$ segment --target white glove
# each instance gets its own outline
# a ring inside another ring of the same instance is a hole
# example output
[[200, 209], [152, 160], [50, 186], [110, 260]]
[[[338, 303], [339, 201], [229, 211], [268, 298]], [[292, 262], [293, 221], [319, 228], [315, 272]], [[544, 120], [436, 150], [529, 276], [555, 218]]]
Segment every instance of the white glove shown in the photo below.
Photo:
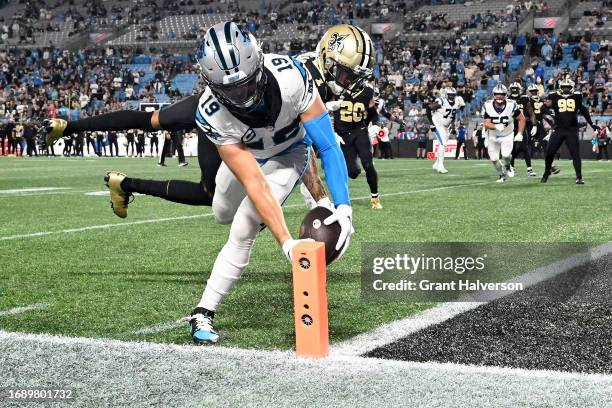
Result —
[[515, 135], [514, 140], [516, 142], [522, 142], [523, 140], [523, 135], [522, 133], [518, 133], [520, 134]]
[[530, 131], [530, 135], [533, 137], [535, 137], [537, 133], [538, 129], [537, 130], [537, 126], [533, 126]]
[[337, 110], [340, 109], [342, 101], [330, 101], [325, 103], [326, 108], [328, 111], [332, 111], [332, 112]]
[[287, 258], [291, 263], [292, 261], [292, 254], [293, 248], [297, 245], [302, 242], [314, 242], [314, 240], [312, 239], [300, 239], [296, 240], [290, 238], [285, 241], [282, 245], [282, 249]]
[[344, 145], [345, 143], [343, 139], [336, 133], [335, 134], [337, 143], [340, 145]]
[[336, 245], [334, 249], [338, 250], [344, 246], [343, 250], [338, 258], [342, 256], [347, 248], [350, 241], [350, 236], [354, 231], [352, 224], [352, 207], [348, 205], [342, 204], [336, 208], [332, 215], [331, 215], [324, 220], [324, 225], [329, 225], [335, 222], [338, 222], [341, 228], [341, 232]]
[[495, 128], [498, 132], [502, 132], [506, 127], [505, 125], [501, 124], [497, 124], [496, 123]]

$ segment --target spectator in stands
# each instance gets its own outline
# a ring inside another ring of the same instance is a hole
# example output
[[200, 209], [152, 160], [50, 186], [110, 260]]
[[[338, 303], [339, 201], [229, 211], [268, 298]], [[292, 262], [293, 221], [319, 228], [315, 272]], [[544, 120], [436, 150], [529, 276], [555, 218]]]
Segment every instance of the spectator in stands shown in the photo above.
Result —
[[552, 48], [548, 42], [546, 42], [542, 45], [541, 50], [541, 55], [544, 60], [547, 67], [550, 67], [552, 64], [553, 49]]

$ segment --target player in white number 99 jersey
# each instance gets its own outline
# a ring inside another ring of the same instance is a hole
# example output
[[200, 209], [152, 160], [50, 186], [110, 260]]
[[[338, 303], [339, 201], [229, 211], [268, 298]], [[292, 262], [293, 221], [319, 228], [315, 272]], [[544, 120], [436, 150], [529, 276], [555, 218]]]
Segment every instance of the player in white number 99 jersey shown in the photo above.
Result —
[[498, 182], [502, 182], [506, 181], [506, 177], [513, 177], [514, 175], [510, 168], [510, 162], [512, 154], [514, 139], [514, 119], [518, 119], [518, 134], [522, 134], [526, 121], [524, 116], [515, 101], [507, 99], [508, 90], [503, 84], [497, 84], [493, 90], [494, 99], [486, 101], [483, 107], [484, 126], [487, 130], [488, 144], [488, 153], [490, 158], [498, 173]]
[[431, 129], [434, 133], [436, 138], [440, 144], [436, 161], [432, 168], [439, 173], [448, 173], [444, 166], [444, 152], [456, 115], [457, 111], [465, 107], [465, 103], [461, 97], [457, 95], [455, 88], [449, 87], [443, 89], [440, 95], [428, 109], [428, 117], [432, 125]]
[[248, 264], [255, 238], [265, 224], [280, 244], [285, 255], [291, 260], [292, 249], [299, 241], [292, 239], [285, 222], [281, 206], [300, 179], [308, 164], [309, 144], [313, 143], [318, 149], [328, 185], [336, 207], [333, 214], [323, 221], [328, 225], [336, 221], [340, 224], [341, 232], [336, 248], [345, 250], [352, 230], [352, 216], [348, 188], [348, 178], [345, 160], [334, 133], [329, 116], [310, 75], [298, 61], [287, 56], [272, 54], [263, 54], [255, 38], [232, 22], [218, 23], [210, 28], [196, 54], [206, 87], [200, 98], [196, 115], [196, 124], [216, 146], [223, 162], [216, 175], [216, 188], [212, 205], [214, 216], [218, 222], [231, 225], [228, 240], [217, 257], [200, 302], [192, 313], [189, 324], [191, 335], [197, 344], [216, 343], [219, 338], [212, 325], [214, 314], [222, 299], [237, 281]]

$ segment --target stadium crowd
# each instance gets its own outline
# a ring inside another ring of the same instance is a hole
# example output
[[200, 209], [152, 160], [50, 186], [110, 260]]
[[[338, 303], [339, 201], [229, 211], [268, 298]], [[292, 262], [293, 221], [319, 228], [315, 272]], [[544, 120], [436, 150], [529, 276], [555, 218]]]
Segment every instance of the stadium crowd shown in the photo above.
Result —
[[[390, 40], [376, 39], [376, 63], [373, 84], [378, 91], [379, 109], [388, 124], [390, 138], [413, 136], [425, 120], [425, 106], [444, 86], [453, 86], [466, 103], [466, 108], [459, 115], [460, 120], [477, 111], [483, 100], [480, 91], [490, 90], [491, 84], [512, 76], [510, 60], [516, 56], [530, 58], [522, 79], [525, 88], [535, 82], [543, 95], [551, 91], [562, 76], [571, 75], [593, 114], [605, 114], [611, 110], [610, 97], [612, 93], [612, 59], [609, 42], [592, 38], [589, 34], [572, 39], [571, 55], [581, 69], [574, 69], [562, 64], [565, 51], [556, 36], [536, 31], [528, 36], [499, 34], [485, 40], [463, 33], [466, 28], [516, 22], [521, 13], [532, 9], [541, 10], [547, 7], [546, 2], [516, 1], [496, 13], [476, 14], [460, 26], [446, 26], [444, 16], [411, 14], [412, 30], [456, 30], [457, 34], [444, 42], [413, 42], [402, 32]], [[182, 96], [171, 81], [178, 73], [197, 73], [189, 55], [173, 55], [155, 49], [143, 50], [133, 47], [94, 47], [73, 51], [53, 47], [24, 49], [12, 48], [0, 49], [0, 122], [5, 124], [0, 131], [3, 140], [10, 137], [6, 123], [38, 123], [44, 118], [60, 116], [81, 117], [123, 108], [127, 100], [154, 101], [162, 93], [170, 102]], [[407, 15], [410, 11], [409, 3], [397, 1], [325, 3], [314, 7], [308, 2], [287, 2], [277, 14], [265, 1], [255, 10], [247, 11], [236, 1], [226, 1], [221, 8], [203, 0], [176, 0], [170, 1], [140, 0], [120, 8], [117, 3], [107, 4], [92, 0], [73, 8], [62, 9], [62, 2], [28, 1], [23, 14], [0, 18], [1, 37], [30, 39], [31, 35], [22, 30], [53, 30], [56, 21], [73, 21], [75, 30], [91, 24], [114, 24], [123, 18], [125, 23], [142, 22], [149, 36], [155, 35], [155, 23], [173, 8], [181, 13], [207, 13], [230, 12], [234, 18], [259, 36], [273, 31], [276, 24], [292, 22], [299, 24], [299, 38], [263, 41], [264, 52], [291, 53], [315, 49], [322, 29], [331, 24], [367, 17], [367, 13]], [[154, 76], [143, 82], [146, 72], [126, 68], [141, 53], [149, 55]], [[31, 24], [34, 19], [41, 19], [44, 24]], [[187, 35], [198, 37], [198, 30]]]

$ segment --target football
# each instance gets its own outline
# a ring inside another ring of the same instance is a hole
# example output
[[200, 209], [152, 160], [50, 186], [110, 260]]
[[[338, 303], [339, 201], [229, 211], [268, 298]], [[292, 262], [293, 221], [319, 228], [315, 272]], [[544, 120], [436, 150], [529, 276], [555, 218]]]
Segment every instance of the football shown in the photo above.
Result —
[[310, 238], [325, 244], [326, 263], [328, 265], [338, 257], [343, 249], [336, 250], [335, 247], [341, 232], [341, 226], [337, 223], [326, 225], [322, 222], [333, 213], [331, 210], [325, 207], [317, 206], [306, 215], [300, 227], [299, 236], [300, 239]]

